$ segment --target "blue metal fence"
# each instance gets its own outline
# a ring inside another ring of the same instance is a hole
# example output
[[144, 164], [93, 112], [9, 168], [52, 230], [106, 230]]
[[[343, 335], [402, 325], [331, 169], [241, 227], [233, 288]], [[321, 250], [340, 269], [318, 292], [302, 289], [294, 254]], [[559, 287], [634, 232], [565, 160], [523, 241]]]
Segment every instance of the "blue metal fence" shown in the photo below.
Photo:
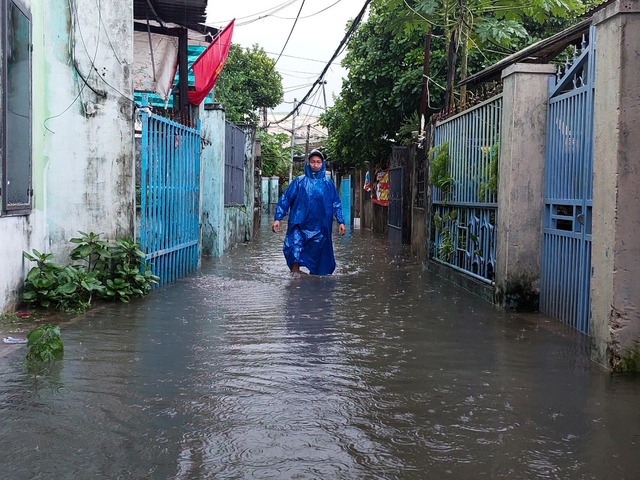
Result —
[[430, 167], [429, 180], [432, 185], [432, 258], [487, 283], [493, 283], [495, 276], [495, 253], [497, 202], [497, 167], [502, 111], [502, 95], [500, 94], [468, 110], [436, 124], [434, 131], [434, 146], [430, 152]]
[[575, 52], [573, 61], [550, 81], [547, 121], [547, 144], [546, 148], [540, 304], [541, 311], [562, 321], [582, 332], [589, 333], [590, 303], [591, 235], [593, 175], [593, 111], [594, 89], [594, 51], [595, 27], [591, 27], [588, 44], [584, 38], [580, 51]]
[[199, 204], [200, 159], [200, 127], [192, 128], [150, 113], [144, 107], [140, 112], [142, 127], [142, 142], [140, 182], [140, 243], [152, 272], [160, 277], [160, 284], [168, 283], [198, 268]]
[[351, 223], [351, 176], [346, 176], [341, 179], [340, 197], [341, 199], [343, 215], [346, 224], [347, 231], [350, 231]]

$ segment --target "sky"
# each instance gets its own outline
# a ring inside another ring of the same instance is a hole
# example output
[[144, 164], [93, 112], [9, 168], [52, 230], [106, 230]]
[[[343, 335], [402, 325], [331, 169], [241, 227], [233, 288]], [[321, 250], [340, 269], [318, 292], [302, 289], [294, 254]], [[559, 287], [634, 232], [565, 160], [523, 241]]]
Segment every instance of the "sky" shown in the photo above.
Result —
[[[302, 99], [330, 60], [344, 36], [347, 22], [357, 16], [366, 0], [209, 0], [207, 14], [207, 24], [222, 29], [235, 17], [235, 24], [232, 41], [246, 48], [258, 43], [271, 58], [275, 59], [283, 52], [275, 66], [283, 77], [284, 103], [274, 108], [272, 112], [288, 114], [293, 108], [294, 99]], [[333, 105], [332, 95], [340, 92], [342, 81], [347, 72], [338, 64], [344, 53], [336, 59], [325, 75], [325, 96], [321, 89], [309, 98], [299, 110], [299, 115], [319, 115], [326, 104]]]

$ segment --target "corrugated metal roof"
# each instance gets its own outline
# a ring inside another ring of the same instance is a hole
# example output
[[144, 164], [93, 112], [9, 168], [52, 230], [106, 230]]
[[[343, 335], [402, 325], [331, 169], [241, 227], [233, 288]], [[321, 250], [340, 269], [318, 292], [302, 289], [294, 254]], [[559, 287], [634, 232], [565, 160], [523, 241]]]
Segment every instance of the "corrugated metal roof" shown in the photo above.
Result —
[[163, 24], [168, 23], [173, 23], [190, 28], [194, 26], [205, 22], [207, 2], [207, 0], [134, 0], [134, 19], [141, 20], [154, 20]]

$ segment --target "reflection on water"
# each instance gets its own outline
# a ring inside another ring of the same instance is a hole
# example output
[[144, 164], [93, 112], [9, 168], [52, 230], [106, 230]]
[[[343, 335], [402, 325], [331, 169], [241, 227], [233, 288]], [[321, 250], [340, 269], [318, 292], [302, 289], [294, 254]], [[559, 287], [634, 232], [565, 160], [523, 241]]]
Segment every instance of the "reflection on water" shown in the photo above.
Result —
[[204, 260], [202, 271], [133, 304], [107, 306], [64, 328], [65, 357], [50, 374], [34, 378], [25, 371], [21, 352], [0, 358], [0, 475], [6, 479], [68, 478], [263, 478], [498, 479], [546, 478], [569, 479], [637, 478], [640, 467], [640, 378], [613, 377], [588, 361], [586, 340], [543, 316], [505, 313], [430, 274], [403, 251], [391, 253], [385, 241], [360, 231], [336, 241], [337, 273], [330, 277], [290, 278], [280, 249], [283, 235], [272, 235], [266, 223], [254, 243], [236, 248], [223, 258]]

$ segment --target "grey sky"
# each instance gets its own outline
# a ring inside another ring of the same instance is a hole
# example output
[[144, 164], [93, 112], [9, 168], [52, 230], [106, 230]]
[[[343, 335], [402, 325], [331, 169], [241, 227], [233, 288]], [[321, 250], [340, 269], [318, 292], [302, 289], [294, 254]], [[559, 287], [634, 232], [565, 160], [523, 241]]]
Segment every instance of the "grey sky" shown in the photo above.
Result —
[[[284, 103], [274, 109], [275, 112], [288, 113], [293, 107], [294, 98], [301, 99], [308, 91], [334, 53], [344, 36], [347, 22], [358, 14], [364, 4], [364, 0], [306, 0], [300, 12], [303, 0], [239, 0], [233, 1], [209, 0], [207, 23], [222, 29], [232, 18], [236, 19], [232, 41], [246, 47], [258, 43], [273, 59], [277, 58], [285, 45], [299, 11], [300, 15], [285, 49], [276, 66], [283, 78], [284, 94]], [[339, 93], [342, 80], [346, 72], [339, 64], [342, 54], [326, 73], [326, 100], [328, 105], [333, 105], [332, 93]], [[323, 94], [320, 90], [317, 94], [311, 96], [307, 103], [324, 108]], [[300, 110], [301, 115], [319, 115], [322, 110], [305, 105]]]

